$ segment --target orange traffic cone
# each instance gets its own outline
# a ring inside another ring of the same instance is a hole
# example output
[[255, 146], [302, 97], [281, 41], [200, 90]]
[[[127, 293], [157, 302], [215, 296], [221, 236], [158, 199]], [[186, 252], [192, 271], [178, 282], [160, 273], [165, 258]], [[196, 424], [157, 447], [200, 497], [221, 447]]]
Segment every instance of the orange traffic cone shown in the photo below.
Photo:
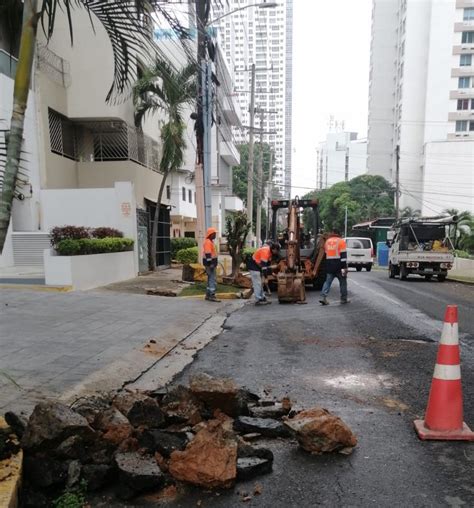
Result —
[[419, 437], [424, 440], [461, 440], [474, 441], [474, 434], [463, 421], [463, 406], [460, 361], [460, 354], [458, 334], [458, 310], [456, 305], [448, 305], [446, 311], [442, 334], [439, 346], [426, 413], [425, 420], [415, 420], [414, 424]]

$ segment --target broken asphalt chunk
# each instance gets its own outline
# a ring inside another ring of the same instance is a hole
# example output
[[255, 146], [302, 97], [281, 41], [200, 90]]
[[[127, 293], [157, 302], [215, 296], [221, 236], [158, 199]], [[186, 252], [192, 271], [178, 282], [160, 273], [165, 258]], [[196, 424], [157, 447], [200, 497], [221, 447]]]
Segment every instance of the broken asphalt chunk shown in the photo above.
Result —
[[235, 419], [234, 424], [234, 429], [241, 434], [258, 433], [266, 437], [289, 437], [290, 433], [283, 423], [273, 419], [267, 418], [261, 418], [241, 416]]

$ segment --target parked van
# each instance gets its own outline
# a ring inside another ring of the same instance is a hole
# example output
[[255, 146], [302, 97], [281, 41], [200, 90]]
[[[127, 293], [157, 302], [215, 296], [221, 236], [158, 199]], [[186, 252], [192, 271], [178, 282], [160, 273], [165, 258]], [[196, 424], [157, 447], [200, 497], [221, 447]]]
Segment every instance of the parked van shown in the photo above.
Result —
[[373, 263], [374, 252], [371, 238], [351, 237], [345, 238], [347, 249], [347, 259], [348, 267], [355, 267], [357, 271], [361, 271], [364, 267], [367, 271], [371, 271]]

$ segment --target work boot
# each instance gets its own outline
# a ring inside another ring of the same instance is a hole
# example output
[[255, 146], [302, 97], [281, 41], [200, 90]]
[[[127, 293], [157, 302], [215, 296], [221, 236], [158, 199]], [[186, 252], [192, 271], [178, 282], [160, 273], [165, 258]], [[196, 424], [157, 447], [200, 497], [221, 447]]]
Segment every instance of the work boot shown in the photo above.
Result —
[[218, 298], [214, 295], [206, 295], [205, 300], [213, 302], [221, 302], [221, 300], [217, 299]]
[[350, 302], [351, 301], [346, 298], [341, 298], [340, 302], [341, 304], [345, 304], [350, 303]]
[[329, 305], [329, 303], [326, 298], [327, 297], [321, 297], [319, 301], [321, 305], [325, 306], [328, 305]]
[[272, 303], [270, 302], [265, 299], [261, 300], [259, 300], [254, 304], [259, 306], [264, 305], [268, 305]]

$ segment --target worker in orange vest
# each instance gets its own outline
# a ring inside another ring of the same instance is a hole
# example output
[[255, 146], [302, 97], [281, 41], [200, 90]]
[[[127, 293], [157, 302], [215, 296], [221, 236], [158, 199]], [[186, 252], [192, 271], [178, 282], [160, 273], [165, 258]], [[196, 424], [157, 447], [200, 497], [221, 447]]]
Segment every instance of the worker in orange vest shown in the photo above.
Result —
[[250, 258], [247, 264], [251, 277], [254, 294], [256, 302], [254, 303], [257, 305], [267, 305], [271, 303], [267, 300], [263, 290], [262, 277], [266, 278], [271, 272], [271, 265], [272, 257], [279, 255], [280, 245], [277, 243], [269, 242], [257, 250]]
[[216, 272], [218, 261], [216, 250], [214, 243], [217, 234], [217, 230], [211, 226], [207, 231], [203, 246], [203, 264], [206, 270], [207, 276], [208, 277], [207, 284], [206, 295], [205, 299], [209, 301], [216, 302], [221, 301], [216, 298]]
[[347, 294], [347, 256], [346, 243], [338, 230], [333, 230], [326, 241], [324, 246], [326, 259], [325, 260], [326, 279], [321, 294], [320, 303], [323, 305], [328, 305], [327, 297], [329, 293], [332, 283], [335, 278], [339, 279], [340, 291], [340, 300], [342, 304], [348, 303]]

